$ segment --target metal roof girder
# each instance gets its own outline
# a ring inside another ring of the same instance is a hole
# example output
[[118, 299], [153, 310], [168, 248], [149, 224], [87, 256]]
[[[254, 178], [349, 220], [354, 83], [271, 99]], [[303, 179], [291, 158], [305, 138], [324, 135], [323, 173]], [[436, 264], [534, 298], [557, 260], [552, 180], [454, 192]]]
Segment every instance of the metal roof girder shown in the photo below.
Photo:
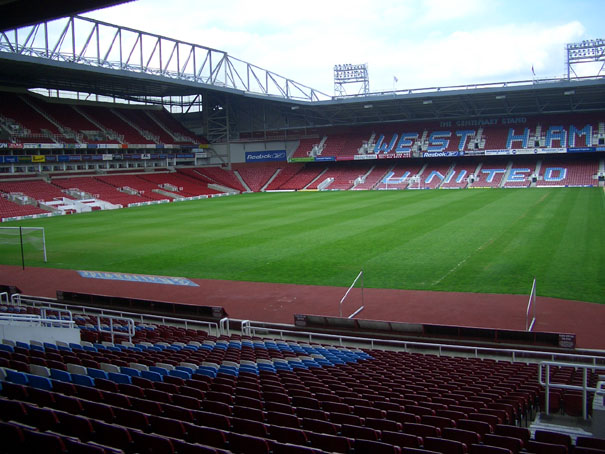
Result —
[[[109, 56], [112, 50], [116, 40], [119, 36], [120, 34], [120, 30], [121, 29], [117, 28], [115, 33], [114, 34], [110, 44], [103, 58], [100, 62], [101, 65], [105, 65], [108, 61]], [[120, 44], [120, 51], [121, 49], [121, 42]]]

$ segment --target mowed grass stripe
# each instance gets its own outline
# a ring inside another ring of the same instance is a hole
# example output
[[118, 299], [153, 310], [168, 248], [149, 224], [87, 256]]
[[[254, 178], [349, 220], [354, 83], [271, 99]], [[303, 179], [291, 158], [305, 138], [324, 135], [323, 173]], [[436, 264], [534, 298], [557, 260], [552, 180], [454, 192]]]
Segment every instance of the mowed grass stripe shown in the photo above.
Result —
[[[255, 194], [59, 217], [5, 224], [45, 226], [51, 267], [128, 272], [206, 278], [306, 284], [347, 286], [362, 267], [365, 271], [366, 287], [507, 293], [527, 293], [533, 277], [537, 276], [539, 295], [605, 302], [604, 274], [605, 270], [604, 245], [605, 206], [601, 189], [554, 188], [528, 190], [391, 191]], [[0, 263], [17, 264], [13, 258], [0, 247]], [[42, 265], [30, 260], [30, 265]]]

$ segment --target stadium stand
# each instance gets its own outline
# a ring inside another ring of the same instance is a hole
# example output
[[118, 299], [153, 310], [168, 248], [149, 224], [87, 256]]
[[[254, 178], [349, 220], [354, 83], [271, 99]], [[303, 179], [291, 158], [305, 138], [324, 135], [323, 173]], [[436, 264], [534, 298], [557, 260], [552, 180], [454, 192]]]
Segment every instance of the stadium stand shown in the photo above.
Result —
[[208, 181], [241, 192], [246, 192], [247, 190], [242, 184], [233, 170], [227, 170], [220, 167], [205, 167], [195, 169], [195, 173], [200, 175]]
[[545, 157], [542, 161], [539, 175], [536, 186], [595, 186], [599, 181], [595, 178], [598, 173], [599, 165], [598, 160], [586, 158], [574, 160]]
[[249, 164], [235, 164], [233, 167], [235, 173], [237, 173], [250, 189], [253, 192], [260, 192], [272, 179], [280, 171], [282, 171], [286, 164], [276, 163], [251, 163]]
[[447, 177], [453, 170], [454, 164], [445, 162], [447, 163], [429, 163], [425, 168], [421, 176], [421, 180], [420, 187], [423, 189], [435, 189], [440, 187]]
[[322, 189], [337, 190], [345, 190], [352, 189], [355, 185], [357, 181], [365, 176], [370, 168], [367, 164], [355, 162], [345, 162], [340, 165], [330, 167], [326, 172], [322, 174], [320, 178], [309, 184], [306, 188], [310, 190], [317, 189], [321, 186], [326, 185]]
[[31, 94], [4, 92], [0, 91], [0, 128], [8, 132], [11, 142], [18, 143], [79, 144], [93, 144], [97, 143], [116, 144], [122, 143], [146, 145], [150, 144], [191, 145], [207, 144], [205, 139], [196, 137], [179, 123], [167, 111], [152, 108], [134, 107], [113, 107], [106, 105], [97, 105], [89, 103], [77, 103], [53, 102]]
[[535, 175], [535, 166], [536, 164], [532, 163], [525, 166], [516, 162], [512, 162], [511, 166], [507, 173], [503, 186], [504, 188], [512, 187], [525, 188], [529, 187], [532, 181], [532, 176]]
[[473, 159], [468, 163], [466, 159], [463, 161], [455, 161], [453, 169], [446, 177], [440, 187], [450, 189], [460, 189], [468, 187], [468, 181], [471, 175], [476, 175], [479, 164], [480, 163]]
[[114, 204], [127, 206], [133, 203], [138, 203], [152, 200], [144, 194], [129, 194], [125, 192], [120, 192], [117, 187], [107, 183], [98, 178], [92, 177], [75, 177], [73, 178], [57, 178], [52, 182], [61, 188], [75, 190], [85, 194], [88, 198], [101, 199]]
[[207, 184], [201, 183], [200, 181], [181, 173], [147, 173], [139, 176], [139, 178], [153, 183], [156, 185], [156, 190], [160, 185], [170, 192], [173, 192], [182, 196], [186, 197], [202, 195], [210, 195], [219, 193], [221, 192], [208, 188]]
[[300, 169], [287, 180], [280, 184], [276, 189], [283, 190], [302, 190], [319, 178], [326, 172], [327, 168], [325, 165], [307, 165]]
[[369, 171], [364, 175], [363, 180], [354, 186], [353, 189], [358, 190], [370, 190], [375, 188], [386, 175], [388, 170], [393, 166], [389, 163], [378, 162], [377, 164], [372, 164]]
[[0, 197], [0, 219], [12, 218], [15, 217], [36, 215], [49, 213], [47, 211], [36, 206], [28, 205], [23, 205], [12, 202], [8, 200], [3, 197]]
[[278, 190], [287, 182], [294, 177], [297, 173], [303, 169], [304, 164], [300, 163], [293, 163], [282, 167], [280, 170], [266, 187], [266, 191]]
[[[114, 343], [106, 328], [127, 333], [127, 322], [75, 312], [73, 319], [80, 330], [82, 341], [77, 343], [2, 340], [0, 344], [0, 428], [4, 452], [15, 452], [44, 444], [45, 452], [67, 452], [67, 445], [88, 452], [267, 452], [303, 453], [342, 452], [426, 452], [449, 453], [488, 452], [570, 452], [578, 446], [580, 453], [603, 445], [605, 440], [578, 438], [575, 445], [569, 436], [546, 430], [529, 431], [526, 424], [540, 408], [542, 389], [537, 381], [537, 365], [524, 362], [499, 362], [489, 359], [453, 357], [390, 350], [349, 348], [236, 334], [211, 335], [209, 331], [159, 323], [137, 322], [132, 340]], [[579, 372], [572, 365], [551, 369], [552, 380], [573, 384]], [[36, 307], [2, 303], [0, 313], [41, 315]], [[50, 320], [66, 319], [65, 315], [48, 309], [44, 316]], [[599, 374], [589, 371], [589, 383], [595, 384]]]
[[39, 111], [31, 104], [27, 102], [25, 98], [13, 93], [4, 92], [0, 92], [0, 123], [5, 130], [9, 132], [11, 139], [15, 142], [21, 142], [56, 143], [55, 139], [58, 139], [61, 133], [55, 124], [50, 121]]
[[[393, 167], [376, 187], [378, 189], [405, 189], [411, 186], [411, 180], [415, 177], [421, 174], [425, 164], [408, 164], [404, 161], [396, 163], [394, 167]], [[415, 190], [419, 188], [419, 183], [415, 183], [414, 186]]]

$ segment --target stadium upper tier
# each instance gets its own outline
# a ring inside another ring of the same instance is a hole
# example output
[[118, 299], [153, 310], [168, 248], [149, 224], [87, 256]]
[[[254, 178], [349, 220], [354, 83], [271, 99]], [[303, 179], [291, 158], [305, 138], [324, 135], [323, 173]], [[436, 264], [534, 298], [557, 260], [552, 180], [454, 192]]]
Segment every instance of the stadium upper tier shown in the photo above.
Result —
[[101, 148], [131, 148], [196, 147], [207, 142], [186, 129], [165, 111], [147, 107], [142, 107], [61, 103], [47, 101], [39, 97], [19, 93], [0, 92], [0, 148], [24, 148], [24, 144], [45, 144], [35, 148], [55, 149], [88, 147]]
[[412, 122], [363, 126], [341, 130], [332, 130], [318, 134], [318, 138], [302, 140], [292, 158], [302, 160], [360, 160], [367, 159], [480, 155], [563, 153], [569, 151], [605, 151], [605, 114], [574, 114], [528, 117], [499, 117], [454, 121]]

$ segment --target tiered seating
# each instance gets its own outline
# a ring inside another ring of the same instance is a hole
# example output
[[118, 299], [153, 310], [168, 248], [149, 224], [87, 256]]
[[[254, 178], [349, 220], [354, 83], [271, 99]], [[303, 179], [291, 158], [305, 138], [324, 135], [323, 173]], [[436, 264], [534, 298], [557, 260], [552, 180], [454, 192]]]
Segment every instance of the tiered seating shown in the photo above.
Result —
[[176, 173], [152, 173], [140, 175], [139, 178], [156, 184], [156, 186], [164, 184], [169, 184], [182, 189], [177, 191], [168, 191], [187, 197], [202, 195], [210, 195], [218, 193], [220, 192], [209, 188], [207, 185], [196, 179], [179, 172]]
[[451, 167], [452, 167], [451, 163], [435, 163], [429, 162], [429, 163], [424, 170], [421, 176], [421, 187], [424, 189], [435, 189], [439, 187], [448, 175]]
[[[0, 404], [0, 427], [4, 445], [23, 449], [44, 439], [48, 446], [76, 444], [86, 450], [99, 445], [135, 453], [153, 444], [159, 452], [311, 453], [334, 452], [436, 452], [440, 453], [495, 452], [565, 452], [559, 446], [572, 447], [569, 439], [551, 432], [537, 431], [532, 439], [527, 428], [517, 425], [535, 411], [539, 389], [536, 380], [536, 366], [519, 363], [504, 363], [473, 358], [468, 359], [376, 350], [368, 351], [235, 335], [216, 338], [199, 331], [164, 327], [154, 343], [146, 341], [120, 344], [83, 342], [79, 344], [4, 343], [0, 348], [0, 365], [3, 376]], [[578, 440], [578, 446], [598, 446], [599, 441]], [[562, 375], [573, 375], [573, 368], [564, 368]]]
[[503, 187], [507, 188], [510, 187], [529, 187], [531, 183], [531, 177], [535, 172], [536, 165], [535, 161], [533, 162], [526, 162], [524, 163], [514, 162], [511, 168], [507, 179], [505, 182]]
[[[28, 97], [29, 101], [37, 106], [41, 110], [48, 114], [52, 119], [63, 127], [72, 131], [76, 134], [83, 134], [80, 141], [84, 141], [88, 143], [102, 142], [107, 143], [118, 143], [115, 141], [108, 140], [101, 132], [98, 127], [93, 124], [84, 117], [70, 104], [55, 103], [49, 102], [45, 102], [35, 97]], [[63, 136], [61, 142], [72, 142]]]
[[112, 175], [108, 176], [102, 176], [96, 177], [97, 180], [110, 185], [117, 189], [119, 188], [128, 187], [139, 191], [140, 195], [152, 200], [171, 200], [171, 198], [165, 195], [160, 194], [153, 191], [154, 189], [158, 189], [158, 185], [149, 181], [143, 179], [136, 175]]
[[298, 147], [291, 157], [296, 158], [304, 158], [309, 157], [311, 152], [314, 145], [318, 145], [322, 139], [320, 138], [309, 138], [305, 139], [301, 139]]
[[22, 193], [39, 201], [50, 201], [56, 198], [68, 197], [61, 190], [61, 189], [54, 185], [41, 180], [30, 180], [26, 181], [6, 181], [0, 182], [0, 192], [11, 193]]
[[[598, 172], [598, 168], [599, 164], [597, 159], [589, 159], [575, 160], [552, 158], [545, 158], [542, 162], [538, 179], [536, 186], [593, 186], [597, 185], [597, 180], [593, 178]], [[564, 172], [559, 169], [566, 169]]]
[[250, 164], [237, 164], [233, 166], [234, 170], [238, 172], [241, 177], [253, 192], [260, 192], [264, 185], [268, 182], [278, 169], [282, 169], [288, 165], [287, 163], [254, 163]]
[[[538, 429], [532, 437], [526, 426], [545, 398], [537, 379], [538, 365], [476, 358], [462, 358], [387, 350], [366, 350], [236, 335], [210, 336], [206, 331], [159, 324], [137, 324], [133, 342], [111, 343], [107, 333], [98, 332], [96, 316], [83, 314], [73, 317], [86, 340], [79, 343], [0, 341], [0, 432], [5, 452], [27, 452], [44, 440], [44, 452], [62, 452], [77, 445], [81, 452], [205, 452], [320, 454], [324, 452], [433, 453], [566, 452], [605, 446], [605, 440], [579, 438], [575, 447], [568, 436]], [[583, 373], [571, 366], [550, 368], [550, 382], [579, 384]], [[578, 410], [576, 396], [565, 391], [555, 403], [571, 414]], [[31, 307], [0, 304], [0, 311], [35, 314], [40, 310]], [[598, 371], [588, 371], [588, 386], [596, 385]], [[47, 318], [60, 316], [49, 311]], [[110, 321], [100, 319], [102, 326]]]
[[[137, 130], [129, 125], [105, 106], [97, 106], [60, 103], [27, 94], [18, 94], [0, 91], [0, 115], [9, 119], [19, 125], [18, 130], [11, 131], [11, 140], [17, 142], [50, 143], [102, 143], [115, 144], [120, 142], [108, 138], [104, 130], [108, 129], [124, 137], [124, 142], [132, 144], [152, 144], [154, 140], [145, 139]], [[207, 143], [205, 139], [197, 138], [177, 121], [166, 110], [116, 107], [116, 112], [134, 125], [140, 130], [148, 132], [161, 143], [183, 145]], [[30, 130], [28, 134], [23, 134], [23, 128]], [[93, 123], [87, 117], [92, 118]]]
[[17, 204], [6, 199], [0, 196], [0, 219], [4, 219], [13, 217], [26, 216], [48, 213], [48, 211], [41, 209], [36, 206], [28, 205], [23, 205]]
[[51, 136], [60, 135], [60, 132], [55, 125], [45, 118], [38, 112], [22, 100], [20, 96], [12, 93], [0, 92], [0, 115], [10, 119], [22, 127], [27, 129], [31, 132], [28, 135], [23, 133], [13, 137], [14, 139], [24, 143], [34, 142], [37, 143], [55, 143]]
[[502, 160], [494, 160], [489, 162], [484, 161], [480, 170], [475, 175], [475, 180], [472, 185], [473, 187], [490, 188], [497, 188], [501, 187], [507, 170], [507, 162]]
[[377, 186], [382, 179], [386, 176], [387, 171], [391, 168], [392, 164], [383, 162], [379, 162], [373, 166], [371, 171], [366, 177], [365, 182], [359, 184], [354, 187], [355, 190], [370, 190]]
[[317, 166], [313, 165], [311, 166], [306, 166], [299, 170], [296, 174], [292, 175], [289, 179], [280, 185], [278, 189], [287, 190], [299, 190], [303, 189], [317, 178], [326, 168], [322, 166]]
[[151, 110], [145, 111], [159, 123], [174, 134], [180, 136], [184, 141], [175, 141], [175, 143], [181, 143], [188, 144], [192, 143], [199, 144], [208, 144], [207, 139], [196, 137], [192, 132], [188, 130], [171, 115], [166, 110], [162, 109], [163, 110]]
[[[329, 136], [325, 143], [325, 147], [322, 156], [336, 156], [345, 155], [350, 156], [356, 154], [357, 150], [361, 144], [361, 139], [358, 139], [349, 135], [341, 134], [334, 134]], [[352, 141], [353, 145], [346, 146]], [[359, 143], [355, 149], [355, 143]]]
[[245, 192], [246, 190], [237, 178], [232, 170], [226, 170], [220, 167], [204, 167], [195, 169], [195, 171], [204, 177], [208, 180], [214, 183], [234, 189], [241, 192]]
[[466, 188], [468, 185], [468, 180], [467, 182], [469, 176], [476, 173], [477, 166], [477, 162], [473, 160], [469, 163], [466, 159], [462, 160], [454, 161], [454, 167], [451, 174], [446, 179], [442, 184], [440, 188]]
[[91, 194], [93, 198], [100, 199], [115, 204], [126, 206], [130, 204], [144, 202], [152, 200], [145, 195], [132, 195], [118, 191], [117, 188], [101, 181], [93, 177], [76, 177], [72, 178], [63, 178], [53, 179], [53, 183], [62, 188], [67, 189], [75, 188], [86, 193]]
[[157, 136], [159, 143], [170, 144], [174, 143], [174, 138], [164, 130], [156, 123], [141, 109], [133, 109], [119, 108], [115, 110], [121, 115], [140, 129], [151, 133]]
[[405, 160], [396, 164], [391, 171], [392, 173], [387, 174], [383, 179], [376, 187], [378, 189], [406, 189], [410, 183], [410, 178], [411, 178], [419, 174], [422, 169], [423, 165], [419, 164], [406, 163]]
[[82, 105], [77, 108], [96, 123], [100, 125], [106, 130], [114, 131], [114, 132], [123, 137], [123, 142], [131, 144], [154, 144], [154, 142], [145, 138], [136, 130], [114, 114], [111, 110], [100, 106]]
[[322, 182], [332, 177], [335, 180], [326, 188], [332, 190], [347, 190], [352, 188], [356, 179], [359, 177], [364, 175], [369, 170], [366, 163], [348, 162], [338, 166], [331, 166], [320, 178], [310, 185], [309, 184], [308, 189], [317, 189]]
[[266, 190], [268, 191], [275, 190], [279, 190], [281, 186], [295, 176], [304, 166], [303, 164], [299, 163], [292, 163], [294, 164], [289, 164], [283, 167], [280, 171], [267, 187]]

